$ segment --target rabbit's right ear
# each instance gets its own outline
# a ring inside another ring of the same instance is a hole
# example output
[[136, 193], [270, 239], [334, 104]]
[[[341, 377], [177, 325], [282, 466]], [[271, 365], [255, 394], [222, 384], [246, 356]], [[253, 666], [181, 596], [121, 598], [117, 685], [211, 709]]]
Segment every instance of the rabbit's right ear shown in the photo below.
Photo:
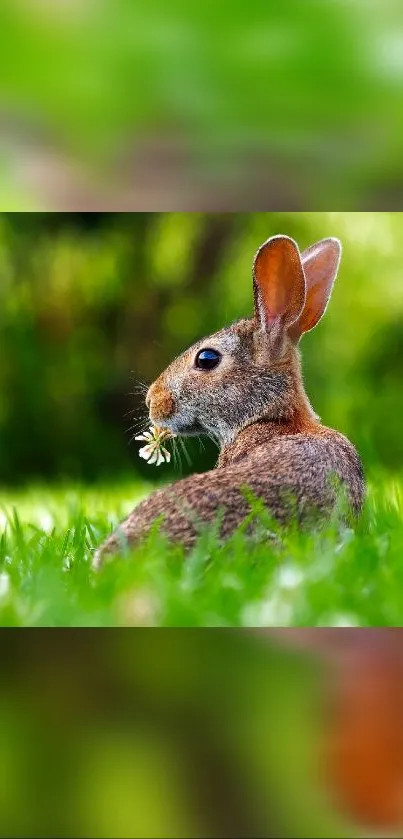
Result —
[[300, 318], [292, 326], [289, 332], [290, 336], [297, 343], [301, 336], [315, 327], [322, 317], [326, 310], [337, 274], [342, 250], [340, 241], [334, 237], [321, 240], [304, 251], [301, 256], [303, 266], [306, 279], [306, 303]]
[[253, 279], [255, 306], [255, 319], [262, 330], [268, 333], [273, 343], [278, 343], [286, 332], [300, 317], [303, 311], [306, 297], [306, 287], [304, 271], [298, 246], [289, 236], [274, 236], [265, 242], [258, 251], [255, 257], [253, 267]]

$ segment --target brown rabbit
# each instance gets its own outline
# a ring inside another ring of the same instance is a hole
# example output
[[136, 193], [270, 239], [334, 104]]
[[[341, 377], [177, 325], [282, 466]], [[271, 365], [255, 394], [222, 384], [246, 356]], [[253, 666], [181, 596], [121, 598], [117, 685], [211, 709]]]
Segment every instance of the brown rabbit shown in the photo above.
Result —
[[341, 244], [333, 237], [321, 241], [300, 254], [297, 244], [287, 236], [273, 236], [261, 246], [254, 259], [253, 282], [255, 311], [253, 319], [242, 320], [198, 342], [174, 361], [149, 389], [146, 400], [151, 422], [180, 435], [208, 434], [216, 439], [221, 449], [216, 468], [204, 474], [196, 474], [157, 491], [137, 506], [115, 533], [111, 535], [95, 554], [93, 567], [98, 567], [106, 555], [119, 551], [125, 544], [134, 545], [146, 535], [157, 518], [170, 539], [190, 548], [198, 537], [198, 524], [212, 522], [220, 509], [222, 517], [220, 531], [223, 538], [231, 534], [250, 512], [245, 487], [264, 502], [271, 514], [281, 523], [290, 516], [290, 499], [301, 522], [314, 510], [325, 520], [333, 512], [338, 498], [332, 475], [345, 487], [352, 511], [356, 516], [360, 511], [365, 493], [361, 462], [355, 448], [342, 434], [321, 425], [304, 391], [298, 346], [300, 337], [315, 326], [325, 312], [340, 262]]

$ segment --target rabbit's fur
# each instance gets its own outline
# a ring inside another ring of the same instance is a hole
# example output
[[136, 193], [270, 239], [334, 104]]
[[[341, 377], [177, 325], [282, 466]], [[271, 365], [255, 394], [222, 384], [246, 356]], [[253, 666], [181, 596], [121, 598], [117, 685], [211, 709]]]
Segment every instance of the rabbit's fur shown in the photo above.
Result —
[[[149, 389], [146, 400], [152, 423], [183, 435], [206, 433], [215, 438], [221, 449], [216, 468], [210, 472], [194, 475], [157, 491], [137, 506], [116, 532], [109, 537], [94, 556], [94, 567], [98, 567], [105, 555], [117, 552], [124, 542], [133, 545], [146, 536], [156, 519], [160, 519], [162, 528], [171, 540], [191, 548], [197, 537], [199, 524], [212, 522], [221, 511], [220, 533], [223, 538], [231, 534], [251, 510], [245, 488], [264, 501], [270, 513], [280, 522], [286, 522], [292, 508], [301, 522], [314, 511], [324, 520], [331, 515], [339, 498], [333, 476], [344, 486], [353, 514], [359, 515], [364, 497], [364, 479], [360, 459], [353, 445], [341, 434], [322, 425], [314, 412], [304, 391], [298, 346], [300, 337], [315, 326], [325, 311], [337, 273], [342, 245], [335, 239], [322, 240], [301, 254], [295, 242], [287, 236], [275, 236], [263, 244], [255, 256], [253, 274], [255, 311], [253, 319], [242, 320], [198, 342], [174, 361]], [[198, 353], [204, 347], [220, 352], [221, 360], [216, 368], [208, 371], [197, 369], [194, 363]]]

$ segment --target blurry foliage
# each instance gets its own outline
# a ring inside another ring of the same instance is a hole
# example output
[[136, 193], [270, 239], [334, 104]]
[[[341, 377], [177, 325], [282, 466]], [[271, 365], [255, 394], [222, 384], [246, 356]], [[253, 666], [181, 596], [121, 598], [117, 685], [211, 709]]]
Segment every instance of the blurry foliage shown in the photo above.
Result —
[[286, 3], [234, 2], [230, 9], [209, 0], [197, 5], [178, 0], [167, 4], [155, 0], [144, 5], [127, 0], [3, 0], [0, 7], [2, 70], [0, 82], [0, 177], [2, 208], [75, 209], [94, 207], [144, 209], [232, 209], [235, 196], [236, 208], [328, 207], [330, 194], [333, 206], [372, 208], [394, 207], [402, 196], [402, 10], [394, 0], [327, 0], [290, 0]]
[[[394, 469], [403, 458], [401, 361], [403, 345], [403, 311], [402, 250], [403, 214], [274, 213], [258, 214], [65, 214], [3, 214], [0, 218], [0, 478], [3, 483], [19, 483], [32, 478], [79, 477], [86, 480], [104, 477], [134, 468], [150, 478], [156, 475], [137, 458], [137, 444], [129, 445], [134, 425], [144, 414], [144, 397], [136, 382], [150, 383], [162, 369], [192, 341], [234, 319], [252, 314], [251, 264], [256, 249], [268, 236], [281, 232], [294, 236], [302, 250], [319, 237], [339, 235], [345, 247], [340, 272], [326, 318], [301, 344], [307, 391], [323, 421], [340, 429], [357, 443], [368, 469], [372, 464]], [[194, 469], [214, 464], [215, 452], [206, 444], [206, 452], [189, 443]]]
[[0, 823], [3, 836], [84, 837], [206, 837], [210, 839], [277, 836], [308, 837], [358, 836], [349, 814], [337, 813], [316, 763], [324, 726], [323, 675], [309, 659], [284, 651], [277, 643], [231, 632], [190, 633], [185, 631], [153, 634], [149, 632], [93, 634], [90, 630], [83, 636], [72, 633], [35, 638], [28, 634], [21, 645], [15, 634], [9, 635], [0, 670], [4, 688], [0, 697], [1, 755]]

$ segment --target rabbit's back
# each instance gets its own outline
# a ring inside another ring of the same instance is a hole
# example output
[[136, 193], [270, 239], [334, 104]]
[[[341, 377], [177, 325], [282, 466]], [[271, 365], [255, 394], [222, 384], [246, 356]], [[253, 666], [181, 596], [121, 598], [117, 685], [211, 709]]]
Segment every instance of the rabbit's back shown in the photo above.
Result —
[[243, 460], [233, 464], [232, 468], [237, 469], [242, 465], [242, 471], [249, 480], [248, 484], [259, 497], [263, 498], [276, 517], [283, 519], [286, 514], [284, 507], [284, 500], [287, 495], [295, 502], [297, 514], [311, 507], [327, 513], [334, 507], [338, 497], [338, 486], [343, 485], [346, 491], [348, 500], [354, 514], [358, 515], [362, 506], [364, 494], [364, 476], [361, 462], [355, 447], [340, 433], [317, 425], [317, 433], [299, 433], [278, 437], [269, 443], [259, 446]]
[[181, 543], [188, 548], [193, 545], [202, 526], [214, 520], [221, 510], [221, 537], [228, 537], [250, 512], [250, 503], [245, 492], [246, 487], [263, 502], [271, 515], [280, 522], [286, 522], [291, 513], [295, 513], [301, 522], [312, 513], [328, 517], [335, 505], [338, 496], [333, 477], [344, 483], [353, 513], [358, 514], [363, 503], [364, 483], [361, 462], [353, 445], [342, 435], [320, 426], [321, 432], [316, 435], [303, 433], [291, 434], [262, 443], [248, 451], [246, 434], [242, 455], [238, 450], [232, 461], [207, 473], [193, 475], [154, 493], [137, 506], [122, 525], [119, 532], [112, 535], [104, 547], [105, 554], [116, 550], [120, 538], [132, 544], [144, 538], [158, 518], [163, 530], [172, 541]]

